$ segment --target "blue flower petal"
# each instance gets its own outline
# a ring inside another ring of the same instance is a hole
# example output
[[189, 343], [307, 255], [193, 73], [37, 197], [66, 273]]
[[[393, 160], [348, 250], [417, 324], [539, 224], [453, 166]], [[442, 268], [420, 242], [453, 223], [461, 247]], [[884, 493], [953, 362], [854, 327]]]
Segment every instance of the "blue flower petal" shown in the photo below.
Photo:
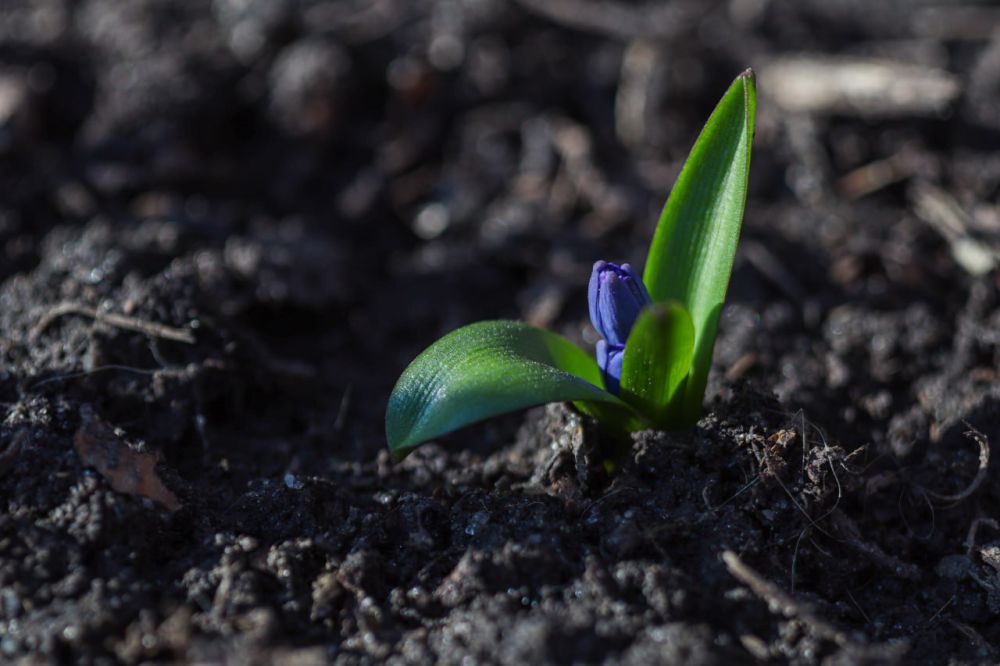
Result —
[[588, 289], [588, 297], [591, 320], [598, 333], [612, 346], [621, 346], [625, 344], [632, 327], [642, 309], [652, 302], [640, 277], [634, 272], [629, 264], [618, 265], [610, 262], [598, 261], [594, 265]]
[[602, 374], [606, 389], [613, 394], [619, 394], [625, 345], [610, 345], [604, 340], [597, 342], [596, 349], [597, 362]]

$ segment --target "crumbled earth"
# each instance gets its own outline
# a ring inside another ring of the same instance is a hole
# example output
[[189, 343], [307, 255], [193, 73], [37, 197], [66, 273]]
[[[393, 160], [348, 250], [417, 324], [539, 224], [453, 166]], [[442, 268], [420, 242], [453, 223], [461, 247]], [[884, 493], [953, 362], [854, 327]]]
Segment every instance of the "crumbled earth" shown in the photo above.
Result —
[[[633, 3], [622, 0], [218, 1], [5, 0], [0, 15], [0, 661], [20, 664], [261, 663], [731, 664], [974, 664], [1000, 661], [1000, 376], [1000, 212], [1000, 44], [991, 7], [853, 1]], [[406, 363], [442, 333], [479, 319], [509, 317], [551, 328], [588, 347], [584, 284], [595, 259], [641, 262], [657, 213], [703, 120], [732, 78], [750, 64], [761, 71], [761, 102], [748, 210], [703, 419], [687, 433], [636, 433], [629, 451], [610, 472], [597, 455], [607, 435], [563, 405], [540, 408], [462, 430], [394, 464], [385, 451], [382, 421], [387, 394]], [[872, 58], [945, 83], [940, 103], [895, 96], [786, 111], [763, 83], [782, 84], [772, 63], [806, 51], [847, 67]]]

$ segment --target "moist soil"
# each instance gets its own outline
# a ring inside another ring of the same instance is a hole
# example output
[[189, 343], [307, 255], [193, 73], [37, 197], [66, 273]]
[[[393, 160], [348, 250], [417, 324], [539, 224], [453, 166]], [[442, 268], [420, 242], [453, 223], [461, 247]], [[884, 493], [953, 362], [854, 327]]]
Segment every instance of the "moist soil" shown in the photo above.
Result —
[[[1000, 284], [992, 265], [1000, 223], [1000, 42], [991, 41], [989, 8], [839, 1], [620, 3], [597, 0], [353, 1], [5, 0], [0, 14], [0, 658], [7, 663], [449, 664], [994, 663], [1000, 658], [1000, 455]], [[386, 453], [382, 422], [388, 392], [408, 361], [447, 330], [484, 318], [515, 318], [552, 328], [589, 348], [584, 285], [597, 258], [641, 264], [659, 209], [706, 115], [737, 72], [806, 50], [846, 63], [875, 57], [951, 77], [956, 95], [931, 111], [893, 98], [873, 114], [839, 105], [784, 112], [763, 84], [748, 210], [703, 418], [690, 432], [639, 433], [614, 470], [601, 465], [602, 433], [564, 406], [544, 407], [459, 431], [394, 464]]]

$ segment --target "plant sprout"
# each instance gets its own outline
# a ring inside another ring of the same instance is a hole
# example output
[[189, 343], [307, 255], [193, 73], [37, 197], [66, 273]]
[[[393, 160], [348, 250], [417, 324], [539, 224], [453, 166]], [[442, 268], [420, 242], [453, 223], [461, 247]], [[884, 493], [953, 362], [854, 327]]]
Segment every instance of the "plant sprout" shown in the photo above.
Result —
[[745, 206], [756, 106], [754, 73], [749, 69], [735, 80], [714, 110], [693, 147], [659, 218], [641, 279], [629, 265], [598, 261], [592, 271], [588, 295], [592, 323], [601, 337], [596, 349], [597, 362], [572, 342], [552, 332], [513, 321], [486, 321], [465, 326], [441, 338], [418, 356], [402, 374], [391, 395], [385, 417], [389, 450], [399, 459], [424, 442], [485, 418], [545, 403], [566, 401], [610, 430], [622, 433], [651, 428], [678, 430], [693, 426], [700, 417], [721, 311], [729, 282]]

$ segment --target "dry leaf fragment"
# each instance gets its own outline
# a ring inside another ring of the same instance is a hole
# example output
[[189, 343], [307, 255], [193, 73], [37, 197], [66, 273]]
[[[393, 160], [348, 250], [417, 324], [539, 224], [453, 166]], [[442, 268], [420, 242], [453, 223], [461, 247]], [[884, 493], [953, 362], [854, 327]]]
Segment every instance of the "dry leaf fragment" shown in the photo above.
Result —
[[84, 421], [74, 436], [74, 445], [83, 463], [97, 469], [115, 491], [147, 498], [159, 503], [172, 513], [182, 507], [177, 498], [162, 482], [155, 469], [157, 460], [155, 454], [135, 452], [121, 439], [112, 426], [96, 416], [90, 408], [86, 406], [80, 410]]

